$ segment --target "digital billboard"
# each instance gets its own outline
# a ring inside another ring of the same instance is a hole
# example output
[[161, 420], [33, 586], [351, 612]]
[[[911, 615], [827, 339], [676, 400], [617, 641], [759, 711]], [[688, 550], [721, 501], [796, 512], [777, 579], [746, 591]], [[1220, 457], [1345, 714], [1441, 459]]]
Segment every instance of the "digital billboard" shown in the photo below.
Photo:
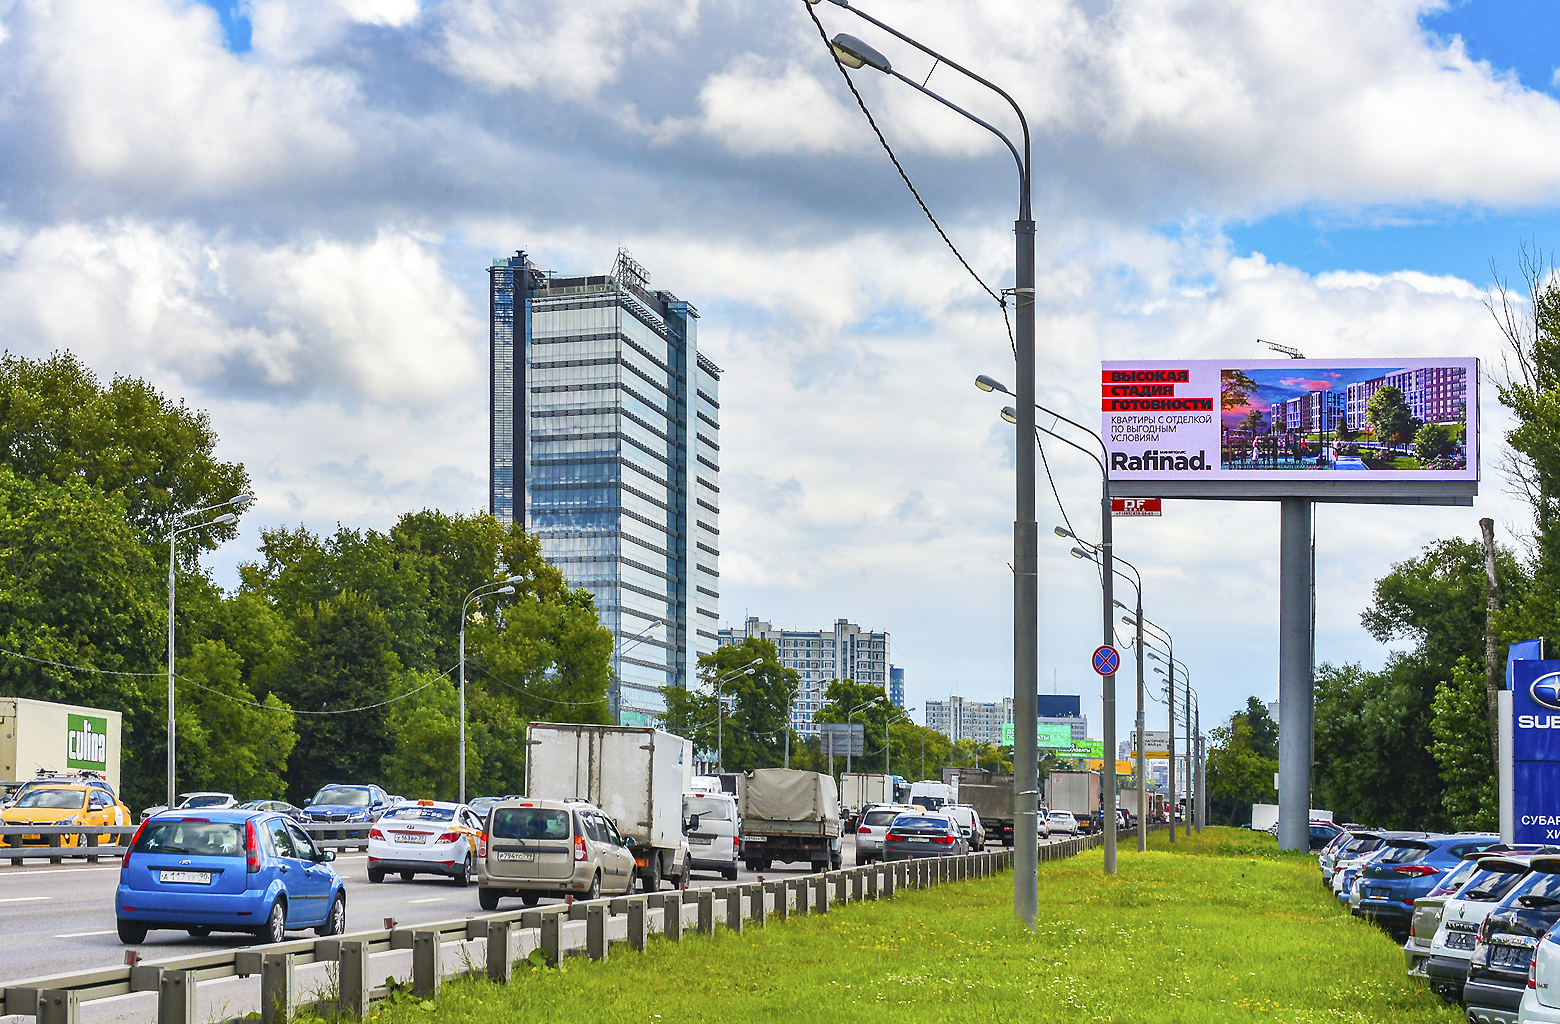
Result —
[[[1051, 750], [1073, 747], [1072, 728], [1071, 724], [1039, 722], [1037, 726], [1037, 745], [1040, 749]], [[1013, 723], [1004, 723], [1001, 727], [1001, 744], [1005, 746], [1013, 746], [1014, 738]]]
[[1456, 504], [1470, 503], [1478, 482], [1478, 364], [1475, 358], [1417, 358], [1409, 359], [1307, 359], [1107, 361], [1102, 364], [1102, 434], [1108, 454], [1112, 496], [1252, 497], [1311, 496], [1327, 500], [1394, 500]]

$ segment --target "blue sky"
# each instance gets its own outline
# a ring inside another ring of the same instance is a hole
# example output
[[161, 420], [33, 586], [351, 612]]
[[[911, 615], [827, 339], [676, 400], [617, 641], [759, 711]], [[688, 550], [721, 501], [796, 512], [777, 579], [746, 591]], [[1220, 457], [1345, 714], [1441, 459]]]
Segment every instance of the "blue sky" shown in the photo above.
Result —
[[[1259, 250], [1269, 259], [1313, 273], [1342, 270], [1384, 273], [1410, 269], [1433, 275], [1451, 275], [1482, 284], [1491, 280], [1491, 262], [1500, 277], [1515, 277], [1518, 243], [1529, 240], [1541, 248], [1560, 238], [1560, 216], [1551, 208], [1506, 209], [1477, 206], [1429, 206], [1342, 209], [1332, 207], [1291, 209], [1248, 223], [1231, 223], [1226, 230], [1237, 252], [1246, 255]], [[1425, 31], [1447, 40], [1459, 36], [1470, 58], [1486, 62], [1498, 72], [1512, 74], [1528, 89], [1556, 95], [1555, 76], [1560, 64], [1560, 5], [1549, 3], [1519, 3], [1508, 0], [1453, 0], [1444, 11], [1420, 17]]]

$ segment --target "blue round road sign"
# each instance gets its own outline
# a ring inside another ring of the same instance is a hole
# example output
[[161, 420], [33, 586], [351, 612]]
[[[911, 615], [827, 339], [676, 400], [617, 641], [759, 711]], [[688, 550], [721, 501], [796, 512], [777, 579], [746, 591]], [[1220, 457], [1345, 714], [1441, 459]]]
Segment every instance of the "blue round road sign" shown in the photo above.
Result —
[[1119, 666], [1119, 655], [1114, 647], [1106, 645], [1097, 648], [1092, 657], [1092, 665], [1097, 674], [1104, 676], [1114, 674]]

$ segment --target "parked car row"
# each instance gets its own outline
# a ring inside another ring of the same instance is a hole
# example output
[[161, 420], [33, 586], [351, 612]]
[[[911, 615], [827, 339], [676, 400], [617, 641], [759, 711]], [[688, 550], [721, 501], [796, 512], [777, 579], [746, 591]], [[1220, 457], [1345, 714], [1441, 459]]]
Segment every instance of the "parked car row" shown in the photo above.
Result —
[[1443, 834], [1393, 832], [1349, 826], [1321, 851], [1319, 860], [1324, 882], [1355, 914], [1374, 920], [1402, 939], [1407, 973], [1450, 1003], [1461, 1003], [1470, 1024], [1560, 1023], [1560, 846], [1502, 845], [1496, 835], [1471, 833]]

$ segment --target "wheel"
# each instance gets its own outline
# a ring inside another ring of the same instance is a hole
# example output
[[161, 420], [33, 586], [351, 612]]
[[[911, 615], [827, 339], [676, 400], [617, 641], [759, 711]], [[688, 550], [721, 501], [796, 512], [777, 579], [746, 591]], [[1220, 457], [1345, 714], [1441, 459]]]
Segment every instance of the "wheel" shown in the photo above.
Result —
[[843, 859], [843, 853], [834, 853], [831, 860], [832, 869], [836, 871], [842, 869]]
[[763, 870], [759, 865], [759, 861], [750, 859], [744, 862], [745, 869], [751, 872], [756, 872]]
[[384, 882], [385, 872], [383, 869], [375, 868], [368, 868], [368, 881], [374, 884], [378, 884]]
[[210, 935], [212, 930], [209, 926], [195, 926], [187, 929], [188, 934], [194, 937], [200, 938], [204, 938]]
[[126, 944], [138, 944], [144, 941], [148, 932], [148, 928], [144, 923], [123, 919], [117, 919], [117, 933], [120, 940]]
[[[659, 891], [661, 883], [660, 862], [658, 857], [652, 855], [650, 865], [644, 873], [639, 875], [639, 881], [643, 892], [655, 892]], [[633, 880], [631, 877], [629, 885], [629, 892], [633, 887]]]
[[399, 873], [400, 880], [409, 882], [414, 879], [414, 872], [410, 871], [403, 871]]
[[472, 855], [469, 853], [461, 871], [453, 877], [454, 884], [458, 887], [468, 887], [471, 875], [475, 872], [475, 868]]
[[733, 866], [722, 870], [722, 878], [729, 881], [735, 881], [738, 877], [738, 871], [734, 864]]
[[479, 904], [482, 909], [486, 911], [493, 911], [497, 909], [500, 897], [499, 891], [489, 888], [481, 888], [479, 891]]
[[346, 926], [346, 901], [345, 892], [338, 894], [333, 902], [325, 923], [315, 929], [317, 936], [328, 937], [344, 934]]
[[256, 933], [262, 943], [279, 943], [285, 940], [285, 931], [286, 909], [284, 901], [279, 898], [273, 903], [265, 924]]
[[773, 862], [772, 860], [766, 858], [758, 861], [755, 870], [759, 872], [766, 872], [771, 869]]
[[601, 877], [599, 871], [593, 878], [590, 886], [585, 896], [585, 900], [595, 900], [599, 898], [601, 894]]
[[533, 893], [525, 893], [520, 896], [523, 905], [527, 907], [534, 907], [539, 903], [540, 895]]

